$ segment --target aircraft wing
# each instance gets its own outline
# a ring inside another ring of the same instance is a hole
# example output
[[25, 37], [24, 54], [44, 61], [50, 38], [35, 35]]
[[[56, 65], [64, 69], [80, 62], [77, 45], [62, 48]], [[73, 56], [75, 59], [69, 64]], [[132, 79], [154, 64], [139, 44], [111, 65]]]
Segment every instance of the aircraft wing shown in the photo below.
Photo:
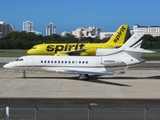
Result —
[[80, 74], [89, 74], [96, 75], [100, 75], [113, 76], [113, 72], [100, 72], [88, 71], [84, 71], [74, 70], [66, 69], [62, 69], [61, 72], [71, 73]]
[[81, 53], [86, 51], [86, 49], [78, 49], [80, 50], [67, 51], [60, 52], [57, 54], [68, 54], [69, 56], [76, 55], [80, 56], [80, 52]]
[[52, 71], [61, 72], [68, 73], [81, 74], [87, 74], [96, 75], [100, 75], [113, 76], [113, 72], [103, 72], [89, 71], [82, 71], [78, 70], [66, 69], [62, 69], [56, 70], [51, 68], [53, 67], [42, 67], [44, 68], [40, 68], [47, 71]]

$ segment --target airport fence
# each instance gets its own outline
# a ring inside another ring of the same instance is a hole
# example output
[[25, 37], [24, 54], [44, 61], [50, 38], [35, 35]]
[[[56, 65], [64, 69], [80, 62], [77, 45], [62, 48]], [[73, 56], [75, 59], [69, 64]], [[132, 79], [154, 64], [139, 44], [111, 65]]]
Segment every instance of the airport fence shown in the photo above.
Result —
[[1, 116], [0, 120], [160, 120], [160, 108], [90, 108], [92, 107], [84, 108], [35, 108], [11, 108], [7, 107], [5, 108], [1, 108], [0, 110]]

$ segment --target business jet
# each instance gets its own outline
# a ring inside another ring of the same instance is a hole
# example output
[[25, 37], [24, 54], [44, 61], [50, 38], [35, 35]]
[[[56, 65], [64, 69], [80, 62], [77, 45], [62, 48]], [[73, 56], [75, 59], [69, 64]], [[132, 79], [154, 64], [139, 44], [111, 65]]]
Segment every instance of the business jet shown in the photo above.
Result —
[[3, 67], [6, 68], [16, 70], [23, 72], [23, 78], [26, 78], [25, 71], [43, 71], [71, 73], [79, 74], [79, 79], [89, 79], [89, 75], [101, 75], [112, 76], [115, 74], [125, 73], [128, 68], [128, 67], [139, 64], [145, 62], [145, 59], [141, 58], [141, 54], [144, 53], [151, 53], [155, 51], [145, 50], [141, 48], [140, 47], [143, 40], [144, 32], [140, 31], [137, 31], [128, 39], [122, 47], [115, 49], [98, 49], [96, 54], [98, 55], [96, 56], [54, 56], [36, 55], [24, 56], [17, 59], [17, 60], [4, 65]]
[[112, 36], [108, 42], [104, 43], [66, 43], [52, 44], [54, 43], [48, 44], [39, 44], [34, 46], [26, 52], [30, 55], [47, 55], [64, 56], [95, 56], [96, 54], [96, 49], [99, 48], [113, 48], [122, 46], [124, 43], [128, 38], [126, 38], [130, 35], [130, 31], [128, 25], [121, 25], [114, 35]]

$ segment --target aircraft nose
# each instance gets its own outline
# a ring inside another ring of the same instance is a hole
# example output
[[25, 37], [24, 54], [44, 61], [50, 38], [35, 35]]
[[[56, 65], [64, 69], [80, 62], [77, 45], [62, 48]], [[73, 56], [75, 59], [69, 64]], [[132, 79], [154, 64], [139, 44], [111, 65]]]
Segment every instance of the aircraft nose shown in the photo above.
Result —
[[6, 64], [2, 67], [5, 68], [10, 68], [12, 67], [8, 64]]
[[28, 49], [27, 54], [30, 54], [32, 52], [29, 50]]
[[27, 52], [27, 54], [32, 55], [36, 55], [36, 54], [35, 50], [29, 49]]

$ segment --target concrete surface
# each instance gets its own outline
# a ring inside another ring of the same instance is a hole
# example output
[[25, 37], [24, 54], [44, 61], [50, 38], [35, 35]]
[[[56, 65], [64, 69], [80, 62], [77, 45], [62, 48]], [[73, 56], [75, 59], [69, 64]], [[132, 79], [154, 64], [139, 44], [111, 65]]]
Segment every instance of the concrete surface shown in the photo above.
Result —
[[145, 70], [128, 70], [126, 74], [120, 75], [116, 75], [116, 76], [112, 78], [91, 76], [90, 80], [87, 81], [83, 80], [78, 80], [78, 75], [72, 74], [53, 73], [39, 72], [28, 72], [27, 74], [27, 78], [25, 79], [21, 78], [23, 73], [15, 72], [11, 70], [0, 68], [0, 98], [54, 98], [59, 99], [63, 98], [66, 99], [81, 98], [81, 99], [85, 98], [90, 99], [94, 98], [105, 99], [141, 99], [160, 99], [160, 70], [155, 70], [151, 69]]

